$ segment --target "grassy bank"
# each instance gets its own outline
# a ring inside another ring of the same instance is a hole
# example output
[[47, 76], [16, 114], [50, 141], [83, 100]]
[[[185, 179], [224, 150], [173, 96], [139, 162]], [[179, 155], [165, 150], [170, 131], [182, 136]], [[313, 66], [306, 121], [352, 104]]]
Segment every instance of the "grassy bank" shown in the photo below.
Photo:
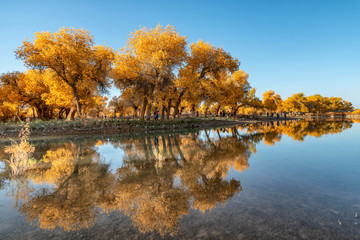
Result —
[[[158, 130], [171, 130], [194, 129], [207, 127], [226, 126], [238, 124], [239, 120], [234, 119], [206, 118], [187, 118], [172, 120], [159, 120], [157, 121], [153, 120], [147, 121], [136, 119], [129, 119], [116, 118], [112, 119], [104, 119], [98, 120], [90, 119], [69, 121], [57, 120], [44, 121], [38, 120], [29, 123], [31, 134], [31, 136], [61, 136], [72, 135], [95, 134], [103, 134], [112, 133], [125, 134], [135, 132], [148, 132]], [[16, 137], [23, 126], [23, 123], [0, 123], [0, 138], [12, 137]]]
[[[72, 121], [56, 120], [44, 121], [40, 120], [36, 120], [29, 123], [31, 135], [32, 137], [86, 135], [109, 134], [113, 134], [126, 136], [134, 134], [145, 133], [149, 133], [159, 131], [184, 131], [226, 126], [274, 121], [282, 121], [286, 119], [282, 118], [278, 119], [275, 117], [271, 118], [264, 116], [260, 116], [255, 118], [246, 118], [236, 117], [232, 118], [212, 117], [198, 117], [200, 118], [185, 117], [180, 119], [162, 120], [153, 120], [147, 121], [136, 119], [123, 118], [95, 119], [81, 119]], [[0, 123], [0, 138], [5, 139], [17, 137], [24, 123], [15, 122], [17, 123], [7, 122], [9, 123]], [[287, 120], [308, 119], [303, 116], [297, 117], [288, 117]]]

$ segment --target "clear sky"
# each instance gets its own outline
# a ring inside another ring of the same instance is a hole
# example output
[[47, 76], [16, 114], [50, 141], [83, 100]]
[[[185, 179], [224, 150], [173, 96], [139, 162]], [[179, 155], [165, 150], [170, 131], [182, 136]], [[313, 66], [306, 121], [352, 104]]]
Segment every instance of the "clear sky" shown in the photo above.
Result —
[[[26, 70], [22, 62], [15, 59], [14, 51], [25, 38], [32, 39], [35, 32], [42, 31], [56, 32], [62, 26], [88, 29], [94, 36], [96, 43], [108, 45], [117, 50], [124, 45], [130, 33], [141, 26], [152, 28], [158, 24], [175, 26], [179, 33], [188, 37], [189, 43], [201, 39], [217, 46], [221, 46], [241, 61], [241, 68], [249, 74], [249, 81], [253, 87], [257, 88], [257, 94], [260, 98], [263, 92], [272, 89], [284, 98], [298, 92], [303, 92], [307, 95], [320, 94], [327, 96], [339, 96], [353, 103], [356, 108], [360, 108], [360, 0], [354, 0], [283, 0], [272, 0], [194, 1], [157, 1], [153, 0], [141, 1], [91, 1], [61, 0], [33, 1], [1, 0], [0, 5], [1, 10], [0, 19], [0, 73], [17, 70]], [[111, 95], [118, 94], [113, 89]]]

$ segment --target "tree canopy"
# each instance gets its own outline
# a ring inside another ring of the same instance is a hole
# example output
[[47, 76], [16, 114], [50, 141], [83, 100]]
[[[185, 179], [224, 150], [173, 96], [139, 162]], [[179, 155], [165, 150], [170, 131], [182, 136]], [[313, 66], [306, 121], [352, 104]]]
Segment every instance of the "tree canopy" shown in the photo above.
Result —
[[35, 37], [33, 42], [25, 40], [22, 45], [15, 51], [16, 57], [24, 61], [25, 65], [30, 68], [42, 70], [46, 69], [51, 70], [54, 74], [53, 81], [58, 81], [57, 85], [63, 84], [63, 88], [68, 88], [71, 92], [74, 98], [78, 114], [82, 116], [82, 105], [86, 98], [97, 93], [98, 91], [105, 90], [108, 85], [108, 76], [114, 56], [112, 49], [101, 45], [95, 46], [93, 38], [88, 31], [83, 29], [67, 28], [62, 28], [57, 32], [53, 33], [47, 32], [35, 33]]

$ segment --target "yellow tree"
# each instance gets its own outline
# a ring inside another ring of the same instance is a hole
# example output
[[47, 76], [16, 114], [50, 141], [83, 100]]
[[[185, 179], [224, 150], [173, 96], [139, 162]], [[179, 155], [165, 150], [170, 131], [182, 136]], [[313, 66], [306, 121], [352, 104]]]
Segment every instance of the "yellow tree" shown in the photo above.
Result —
[[11, 115], [19, 117], [21, 109], [25, 111], [31, 108], [33, 112], [33, 117], [35, 117], [35, 108], [37, 113], [37, 117], [42, 118], [52, 118], [52, 109], [46, 105], [45, 101], [42, 99], [42, 95], [48, 93], [49, 91], [48, 87], [44, 83], [43, 72], [36, 70], [29, 70], [24, 73], [16, 72], [2, 74], [0, 77], [0, 88], [2, 91], [1, 97], [2, 105], [2, 109], [7, 111], [11, 113]]
[[112, 77], [116, 86], [120, 89], [125, 89], [131, 87], [139, 88], [144, 93], [143, 99], [141, 117], [144, 118], [146, 107], [147, 109], [147, 119], [150, 119], [150, 115], [154, 99], [155, 90], [165, 91], [168, 86], [172, 84], [178, 68], [183, 62], [187, 56], [186, 49], [186, 37], [180, 36], [173, 26], [163, 27], [159, 25], [152, 29], [143, 28], [132, 33], [126, 45], [117, 53], [114, 68], [112, 72]]
[[[72, 93], [72, 89], [53, 71], [50, 69], [46, 69], [48, 70], [43, 71], [43, 76], [44, 84], [49, 88], [48, 92], [42, 94], [41, 96], [48, 106], [59, 109], [58, 112], [59, 119], [64, 113], [68, 120], [70, 120], [74, 118], [76, 111], [76, 102], [74, 97]], [[105, 97], [100, 95], [97, 91], [90, 91], [86, 85], [82, 85], [78, 87], [78, 93], [83, 113], [91, 114], [91, 110], [95, 108], [103, 108], [105, 103]]]
[[263, 93], [263, 99], [262, 103], [264, 108], [270, 111], [275, 111], [280, 108], [282, 101], [281, 96], [278, 94], [274, 94], [276, 93], [272, 90], [269, 90]]
[[133, 110], [133, 116], [136, 117], [138, 116], [138, 110], [140, 110], [142, 102], [144, 98], [144, 93], [141, 88], [136, 87], [132, 87], [130, 88], [124, 89], [120, 97], [121, 100], [120, 100], [124, 105], [124, 106]]
[[318, 112], [316, 111], [322, 112], [326, 112], [329, 108], [330, 102], [328, 98], [326, 97], [324, 97], [319, 94], [317, 94], [307, 97], [306, 98], [306, 105], [310, 112]]
[[54, 71], [48, 69], [43, 72], [44, 84], [49, 88], [49, 92], [42, 94], [42, 98], [46, 103], [48, 105], [59, 109], [59, 114], [58, 112], [59, 118], [65, 112], [69, 120], [74, 118], [76, 111], [76, 107], [75, 100], [70, 87], [63, 81], [60, 78]]
[[38, 116], [36, 117], [49, 119], [53, 117], [53, 109], [54, 109], [52, 105], [47, 104], [43, 97], [44, 95], [48, 94], [50, 90], [45, 81], [45, 75], [46, 75], [45, 71], [33, 70], [27, 70], [23, 75], [19, 84], [19, 87], [28, 100], [27, 102], [32, 108], [34, 113], [35, 108]]
[[178, 89], [177, 93], [177, 97], [174, 108], [175, 108], [174, 117], [179, 113], [179, 107], [183, 97], [192, 99], [196, 99], [194, 95], [207, 93], [205, 85], [211, 85], [214, 79], [218, 79], [220, 73], [228, 71], [232, 73], [238, 70], [240, 64], [238, 59], [234, 59], [231, 55], [220, 47], [216, 47], [208, 43], [206, 43], [201, 40], [190, 45], [190, 56], [188, 57], [184, 67], [180, 71], [180, 76], [175, 83]]
[[245, 102], [247, 106], [258, 108], [263, 107], [261, 100], [256, 96], [256, 88], [251, 88], [247, 93], [246, 95]]
[[109, 109], [113, 111], [113, 116], [116, 117], [117, 115], [117, 113], [119, 113], [121, 117], [124, 114], [125, 106], [119, 95], [118, 97], [114, 96], [109, 103]]
[[75, 100], [78, 114], [82, 115], [80, 88], [86, 89], [89, 92], [93, 92], [98, 89], [103, 90], [108, 85], [108, 81], [107, 77], [110, 70], [114, 55], [112, 49], [101, 45], [95, 46], [93, 38], [88, 31], [83, 29], [67, 28], [63, 27], [57, 32], [53, 33], [47, 32], [39, 32], [35, 33], [35, 37], [33, 42], [25, 40], [22, 45], [15, 52], [17, 58], [23, 60], [27, 67], [38, 69], [50, 69], [56, 73], [60, 80], [70, 87]]
[[239, 71], [234, 72], [231, 76], [226, 79], [225, 84], [225, 88], [223, 92], [223, 94], [221, 94], [222, 100], [222, 105], [227, 106], [231, 109], [231, 114], [235, 116], [238, 110], [238, 109], [246, 103], [245, 99], [247, 94], [250, 89], [250, 86], [247, 80], [248, 78], [248, 74], [241, 70], [237, 70]]
[[20, 118], [21, 114], [21, 109], [24, 108], [24, 102], [27, 101], [23, 93], [19, 87], [20, 78], [23, 74], [19, 72], [8, 72], [10, 73], [5, 73], [0, 76], [0, 107], [1, 113], [3, 120], [13, 117], [17, 116], [16, 117]]
[[283, 110], [281, 111], [292, 112], [307, 112], [309, 111], [306, 105], [306, 98], [304, 94], [305, 93], [296, 93], [298, 94], [294, 94], [290, 97], [283, 101], [281, 109]]
[[108, 97], [100, 95], [97, 94], [88, 98], [86, 102], [84, 102], [84, 110], [83, 108], [84, 113], [93, 117], [107, 116], [108, 112], [107, 105]]
[[330, 97], [328, 98], [328, 102], [329, 106], [328, 107], [330, 111], [342, 110], [347, 111], [352, 111], [354, 109], [351, 102], [348, 102], [339, 97]]
[[256, 95], [256, 88], [251, 88], [251, 89], [247, 91], [245, 97], [244, 97], [242, 106], [240, 106], [241, 110], [242, 113], [249, 114], [249, 113], [252, 114], [258, 111], [259, 108], [263, 108], [263, 106], [262, 102]]

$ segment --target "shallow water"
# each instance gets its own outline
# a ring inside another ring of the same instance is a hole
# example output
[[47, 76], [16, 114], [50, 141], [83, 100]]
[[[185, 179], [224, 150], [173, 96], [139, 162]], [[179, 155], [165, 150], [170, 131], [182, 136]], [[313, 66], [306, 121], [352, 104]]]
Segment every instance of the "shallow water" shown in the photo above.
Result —
[[[0, 162], [0, 239], [157, 239], [161, 238], [172, 239], [360, 239], [360, 147], [359, 142], [360, 124], [351, 122], [283, 122], [271, 124], [261, 124], [206, 130], [184, 134], [167, 133], [138, 136], [134, 138], [100, 137], [81, 137], [70, 139], [32, 142], [36, 149], [26, 174], [21, 176], [14, 176], [5, 162]], [[0, 159], [8, 158], [1, 147]]]

